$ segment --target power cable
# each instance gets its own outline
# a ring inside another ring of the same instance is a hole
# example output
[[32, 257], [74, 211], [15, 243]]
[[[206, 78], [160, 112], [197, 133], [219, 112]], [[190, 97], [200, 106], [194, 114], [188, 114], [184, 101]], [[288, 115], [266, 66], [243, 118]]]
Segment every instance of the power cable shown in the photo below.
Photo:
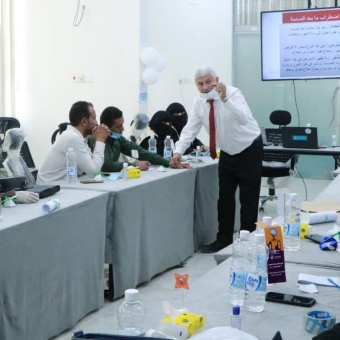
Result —
[[82, 5], [82, 11], [81, 16], [78, 22], [78, 18], [80, 9], [80, 0], [77, 0], [77, 8], [73, 21], [73, 26], [77, 27], [78, 26], [79, 26], [83, 18], [85, 10], [85, 5]]
[[305, 200], [306, 202], [308, 197], [307, 194], [307, 188], [303, 177], [299, 171], [298, 170], [297, 168], [296, 170], [297, 172], [301, 178], [303, 182], [305, 189]]
[[295, 82], [294, 80], [292, 81], [293, 83], [294, 97], [296, 109], [297, 111], [298, 123], [298, 127], [300, 127], [300, 118], [298, 106], [296, 97], [296, 93]]

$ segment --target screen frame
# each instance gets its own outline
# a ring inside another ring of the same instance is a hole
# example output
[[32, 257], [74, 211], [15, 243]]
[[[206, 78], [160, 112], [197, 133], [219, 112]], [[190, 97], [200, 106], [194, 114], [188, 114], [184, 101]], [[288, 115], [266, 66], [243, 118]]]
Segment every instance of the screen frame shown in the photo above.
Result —
[[[336, 10], [340, 11], [340, 7], [325, 7], [321, 8], [313, 8], [307, 9], [309, 8], [297, 9], [287, 10], [265, 11], [260, 11], [260, 24], [261, 46], [261, 81], [280, 81], [307, 80], [336, 79], [340, 79], [340, 69], [338, 75], [334, 76], [311, 76], [299, 77], [295, 76], [287, 77], [278, 77], [272, 78], [264, 77], [264, 54], [263, 35], [264, 37], [263, 27], [264, 15], [270, 14], [281, 13], [305, 12], [318, 11], [327, 11]], [[340, 18], [339, 21], [340, 23]]]

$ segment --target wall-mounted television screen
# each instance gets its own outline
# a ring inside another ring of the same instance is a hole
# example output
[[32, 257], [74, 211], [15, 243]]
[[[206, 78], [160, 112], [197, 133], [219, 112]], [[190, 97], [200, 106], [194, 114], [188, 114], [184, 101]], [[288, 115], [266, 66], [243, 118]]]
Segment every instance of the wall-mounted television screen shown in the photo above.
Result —
[[340, 78], [340, 8], [329, 8], [325, 9], [261, 12], [261, 42], [262, 80], [266, 81], [275, 80], [311, 79], [334, 78]]

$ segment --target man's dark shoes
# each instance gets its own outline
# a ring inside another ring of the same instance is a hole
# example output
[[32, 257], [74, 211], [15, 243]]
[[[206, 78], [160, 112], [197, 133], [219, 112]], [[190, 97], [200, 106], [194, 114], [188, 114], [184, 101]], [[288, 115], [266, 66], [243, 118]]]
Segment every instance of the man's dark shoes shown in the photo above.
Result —
[[204, 253], [213, 253], [217, 252], [222, 249], [226, 247], [227, 245], [224, 244], [217, 240], [212, 243], [208, 245], [205, 245], [201, 247], [201, 252]]

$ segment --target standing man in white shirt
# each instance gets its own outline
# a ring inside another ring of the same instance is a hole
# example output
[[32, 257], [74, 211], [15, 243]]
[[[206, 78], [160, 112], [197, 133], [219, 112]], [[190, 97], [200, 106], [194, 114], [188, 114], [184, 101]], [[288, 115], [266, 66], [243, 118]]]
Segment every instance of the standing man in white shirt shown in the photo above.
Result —
[[201, 248], [201, 252], [208, 253], [216, 252], [229, 245], [233, 242], [233, 238], [235, 214], [235, 194], [238, 186], [240, 191], [241, 217], [241, 230], [254, 231], [257, 218], [261, 180], [263, 145], [260, 129], [249, 108], [240, 90], [230, 86], [226, 87], [219, 79], [213, 69], [209, 67], [202, 67], [195, 72], [195, 80], [199, 93], [193, 104], [193, 108], [187, 124], [183, 129], [179, 140], [176, 144], [176, 149], [170, 164], [174, 166], [180, 166], [181, 156], [199, 132], [203, 125], [210, 135], [210, 154], [212, 158], [216, 158], [216, 143], [220, 146], [219, 173], [218, 228], [217, 239], [212, 243]]
[[[110, 135], [110, 130], [104, 125], [98, 125], [96, 118], [96, 114], [92, 104], [85, 101], [79, 101], [72, 105], [69, 115], [70, 124], [65, 132], [61, 134], [51, 148], [39, 170], [38, 169], [37, 183], [42, 184], [62, 180], [66, 180], [66, 154], [69, 148], [73, 148], [73, 150], [76, 154], [76, 158], [78, 175], [86, 174], [91, 176], [95, 173], [100, 171], [104, 161], [105, 140]], [[86, 137], [92, 134], [95, 141], [95, 146], [92, 153], [85, 140]]]

